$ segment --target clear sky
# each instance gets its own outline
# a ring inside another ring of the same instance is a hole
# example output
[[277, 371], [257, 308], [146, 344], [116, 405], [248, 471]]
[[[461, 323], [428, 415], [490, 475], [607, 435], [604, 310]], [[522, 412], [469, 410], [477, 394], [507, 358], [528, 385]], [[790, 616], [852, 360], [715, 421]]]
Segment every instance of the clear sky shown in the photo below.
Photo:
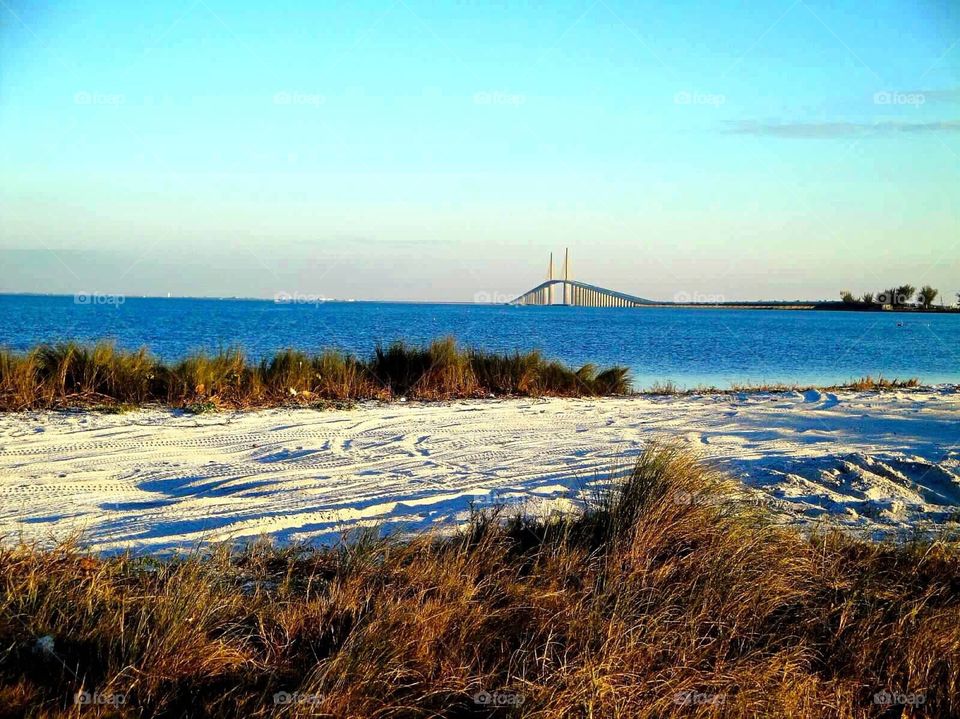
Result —
[[158, 3], [0, 0], [0, 291], [270, 297], [279, 292], [376, 299], [464, 300], [515, 295], [543, 279], [548, 253], [570, 247], [575, 278], [651, 298], [671, 300], [678, 292], [736, 299], [836, 298], [840, 290], [875, 291], [892, 283], [933, 284], [952, 300], [960, 284], [960, 5], [942, 0], [810, 0], [627, 2], [623, 0], [306, 2], [226, 0], [174, 0]]

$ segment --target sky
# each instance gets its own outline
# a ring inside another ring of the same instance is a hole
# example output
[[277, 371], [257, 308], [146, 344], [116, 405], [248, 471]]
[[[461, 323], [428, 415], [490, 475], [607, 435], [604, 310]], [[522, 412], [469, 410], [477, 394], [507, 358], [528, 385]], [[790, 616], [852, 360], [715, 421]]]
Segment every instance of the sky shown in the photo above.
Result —
[[570, 249], [573, 278], [652, 299], [826, 299], [903, 284], [932, 284], [952, 303], [960, 285], [960, 4], [929, 0], [808, 0], [629, 2], [624, 0], [307, 2], [226, 0], [176, 0], [160, 3], [0, 0], [0, 292], [271, 297], [281, 293], [357, 299], [463, 301], [508, 299], [543, 281], [549, 256]]

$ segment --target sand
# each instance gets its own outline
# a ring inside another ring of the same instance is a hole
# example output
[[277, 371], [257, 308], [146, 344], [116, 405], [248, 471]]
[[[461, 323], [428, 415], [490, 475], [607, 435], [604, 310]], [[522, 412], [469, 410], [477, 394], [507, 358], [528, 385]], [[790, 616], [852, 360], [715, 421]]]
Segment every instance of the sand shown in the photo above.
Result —
[[82, 543], [96, 551], [134, 550], [163, 552], [223, 540], [247, 541], [266, 534], [278, 542], [331, 542], [364, 525], [403, 532], [456, 526], [475, 505], [518, 504], [537, 513], [571, 508], [594, 488], [616, 476], [649, 441], [674, 439], [743, 481], [741, 499], [765, 506], [777, 521], [807, 528], [829, 523], [876, 537], [940, 528], [960, 518], [960, 394], [955, 387], [934, 387], [892, 392], [801, 392], [601, 399], [483, 400], [428, 404], [413, 403], [367, 404], [351, 410], [280, 409], [195, 416], [153, 408], [115, 416], [80, 411], [0, 414], [0, 533], [7, 544], [21, 540], [51, 542], [80, 532]]

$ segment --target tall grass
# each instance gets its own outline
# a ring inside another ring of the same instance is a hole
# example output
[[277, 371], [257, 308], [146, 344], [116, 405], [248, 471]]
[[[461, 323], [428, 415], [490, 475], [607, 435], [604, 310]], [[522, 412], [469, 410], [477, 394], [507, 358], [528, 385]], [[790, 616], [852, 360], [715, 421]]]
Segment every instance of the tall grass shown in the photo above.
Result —
[[846, 387], [856, 390], [892, 390], [914, 388], [919, 386], [919, 380], [915, 378], [900, 380], [895, 378], [891, 380], [878, 376], [875, 380], [872, 376], [869, 375], [852, 381]]
[[122, 397], [123, 401], [140, 403], [151, 399], [157, 364], [145, 349], [132, 352], [118, 351], [109, 343], [98, 343], [90, 346], [70, 342], [54, 345], [43, 345], [21, 354], [0, 350], [0, 402], [5, 409], [17, 409], [66, 403], [86, 403]]
[[458, 396], [467, 397], [475, 395], [480, 390], [470, 362], [470, 354], [459, 350], [454, 341], [450, 338], [436, 341], [423, 348], [411, 347], [402, 342], [396, 342], [385, 348], [378, 346], [370, 365], [370, 371], [377, 380], [394, 395], [410, 395], [426, 399], [440, 399]]
[[87, 556], [70, 544], [48, 552], [25, 546], [0, 548], [0, 703], [8, 713], [72, 717], [98, 708], [74, 706], [76, 691], [107, 698], [121, 696], [120, 716], [545, 717], [775, 717], [957, 716], [960, 712], [960, 560], [955, 546], [936, 542], [901, 546], [865, 543], [837, 534], [811, 537], [766, 525], [760, 517], [722, 502], [727, 481], [674, 449], [661, 447], [646, 451], [629, 477], [578, 514], [542, 519], [479, 514], [457, 537], [378, 538], [370, 533], [332, 549], [278, 548], [260, 543], [235, 552], [220, 550], [173, 560]]
[[42, 402], [41, 395], [42, 389], [39, 378], [38, 351], [35, 349], [23, 354], [15, 354], [9, 351], [0, 349], [0, 402], [4, 408], [13, 410], [26, 409]]
[[236, 407], [245, 407], [329, 400], [387, 399], [397, 397], [431, 400], [494, 395], [551, 395], [574, 396], [624, 394], [630, 390], [626, 368], [614, 367], [598, 373], [591, 364], [575, 370], [533, 352], [508, 355], [459, 348], [453, 339], [442, 339], [420, 348], [400, 342], [377, 348], [367, 360], [329, 349], [313, 356], [290, 348], [258, 363], [251, 363], [240, 349], [230, 348], [212, 354], [200, 352], [170, 365], [159, 361], [145, 349], [133, 352], [121, 350], [106, 342], [89, 345], [70, 343], [42, 346], [24, 353], [0, 351], [0, 409], [7, 410], [104, 404], [138, 404], [157, 402], [175, 406], [189, 406], [198, 403]]
[[321, 397], [337, 400], [345, 400], [365, 398], [387, 398], [389, 394], [383, 384], [375, 380], [370, 371], [367, 363], [348, 354], [334, 350], [326, 350], [313, 359], [313, 365], [317, 380], [313, 390]]
[[[166, 391], [160, 396], [171, 404], [187, 403], [213, 397], [228, 405], [257, 404], [263, 393], [263, 379], [256, 369], [249, 366], [243, 352], [238, 349], [226, 349], [212, 355], [199, 353], [184, 359], [169, 367], [157, 365], [156, 376], [160, 378], [159, 389]], [[117, 397], [121, 402], [124, 398]]]

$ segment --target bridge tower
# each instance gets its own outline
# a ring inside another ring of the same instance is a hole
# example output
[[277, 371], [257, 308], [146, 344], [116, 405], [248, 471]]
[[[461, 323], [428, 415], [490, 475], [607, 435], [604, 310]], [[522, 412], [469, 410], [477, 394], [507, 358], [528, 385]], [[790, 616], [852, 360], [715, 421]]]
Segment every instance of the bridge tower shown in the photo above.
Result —
[[551, 251], [550, 255], [547, 279], [550, 284], [547, 287], [547, 300], [546, 304], [553, 305], [553, 286], [552, 282], [554, 278], [554, 267], [553, 254]]
[[552, 305], [554, 301], [554, 285], [563, 285], [562, 296], [564, 305], [582, 307], [637, 307], [658, 304], [650, 300], [571, 279], [569, 248], [565, 248], [561, 277], [555, 277], [554, 254], [550, 253], [546, 280], [540, 284], [512, 300], [509, 304], [518, 305]]

